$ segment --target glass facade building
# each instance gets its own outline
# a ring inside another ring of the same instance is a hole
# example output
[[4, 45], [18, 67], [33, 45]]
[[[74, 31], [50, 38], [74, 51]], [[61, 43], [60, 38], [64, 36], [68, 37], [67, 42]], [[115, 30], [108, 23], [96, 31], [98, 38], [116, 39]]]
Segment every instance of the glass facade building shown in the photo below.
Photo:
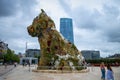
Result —
[[72, 19], [70, 18], [60, 18], [60, 32], [64, 37], [66, 39], [72, 43], [74, 43], [74, 39], [73, 30], [73, 26]]
[[82, 50], [81, 52], [85, 59], [100, 59], [100, 51], [90, 50]]
[[26, 57], [33, 57], [40, 56], [40, 49], [27, 49], [26, 52]]

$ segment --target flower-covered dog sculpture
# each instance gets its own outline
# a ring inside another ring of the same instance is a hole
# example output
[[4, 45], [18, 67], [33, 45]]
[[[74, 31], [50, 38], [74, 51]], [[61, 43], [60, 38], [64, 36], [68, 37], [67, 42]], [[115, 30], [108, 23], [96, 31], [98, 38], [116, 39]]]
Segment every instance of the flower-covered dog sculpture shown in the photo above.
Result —
[[50, 68], [57, 69], [68, 69], [66, 70], [73, 69], [79, 69], [79, 66], [81, 66], [83, 61], [83, 58], [81, 54], [77, 48], [76, 48], [74, 44], [73, 44], [67, 40], [57, 31], [53, 20], [48, 16], [47, 15], [44, 10], [41, 9], [41, 13], [35, 18], [34, 19], [32, 23], [33, 24], [27, 27], [28, 31], [29, 34], [33, 37], [38, 37], [38, 40], [40, 44], [41, 54], [41, 55], [38, 65], [38, 69], [44, 69], [42, 68], [46, 69]]

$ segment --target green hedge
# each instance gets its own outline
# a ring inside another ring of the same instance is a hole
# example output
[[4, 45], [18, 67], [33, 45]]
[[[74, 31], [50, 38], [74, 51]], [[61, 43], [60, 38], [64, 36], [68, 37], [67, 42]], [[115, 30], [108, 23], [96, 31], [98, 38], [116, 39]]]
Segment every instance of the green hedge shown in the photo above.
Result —
[[98, 59], [86, 60], [87, 63], [100, 64], [101, 62], [108, 63], [113, 64], [111, 63], [116, 63], [116, 62], [120, 64], [120, 59], [116, 58], [118, 59], [114, 59], [105, 58], [101, 59]]

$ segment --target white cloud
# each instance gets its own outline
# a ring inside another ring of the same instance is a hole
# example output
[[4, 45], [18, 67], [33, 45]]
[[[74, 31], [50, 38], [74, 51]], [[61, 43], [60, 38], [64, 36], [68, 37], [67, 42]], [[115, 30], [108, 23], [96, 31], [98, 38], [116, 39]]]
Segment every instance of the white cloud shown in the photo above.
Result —
[[105, 0], [69, 0], [71, 1], [67, 0], [65, 1], [69, 1], [69, 6], [71, 6], [71, 9], [74, 10], [74, 9], [79, 7], [83, 7], [89, 10], [93, 10], [96, 9], [100, 11], [101, 11], [102, 7], [102, 4], [105, 3]]

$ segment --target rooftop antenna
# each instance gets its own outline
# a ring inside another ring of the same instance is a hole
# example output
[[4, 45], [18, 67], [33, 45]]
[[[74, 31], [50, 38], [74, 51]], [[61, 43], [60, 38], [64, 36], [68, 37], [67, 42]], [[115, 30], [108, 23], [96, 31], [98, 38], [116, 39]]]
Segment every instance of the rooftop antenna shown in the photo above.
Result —
[[27, 41], [26, 43], [26, 52], [27, 50]]

